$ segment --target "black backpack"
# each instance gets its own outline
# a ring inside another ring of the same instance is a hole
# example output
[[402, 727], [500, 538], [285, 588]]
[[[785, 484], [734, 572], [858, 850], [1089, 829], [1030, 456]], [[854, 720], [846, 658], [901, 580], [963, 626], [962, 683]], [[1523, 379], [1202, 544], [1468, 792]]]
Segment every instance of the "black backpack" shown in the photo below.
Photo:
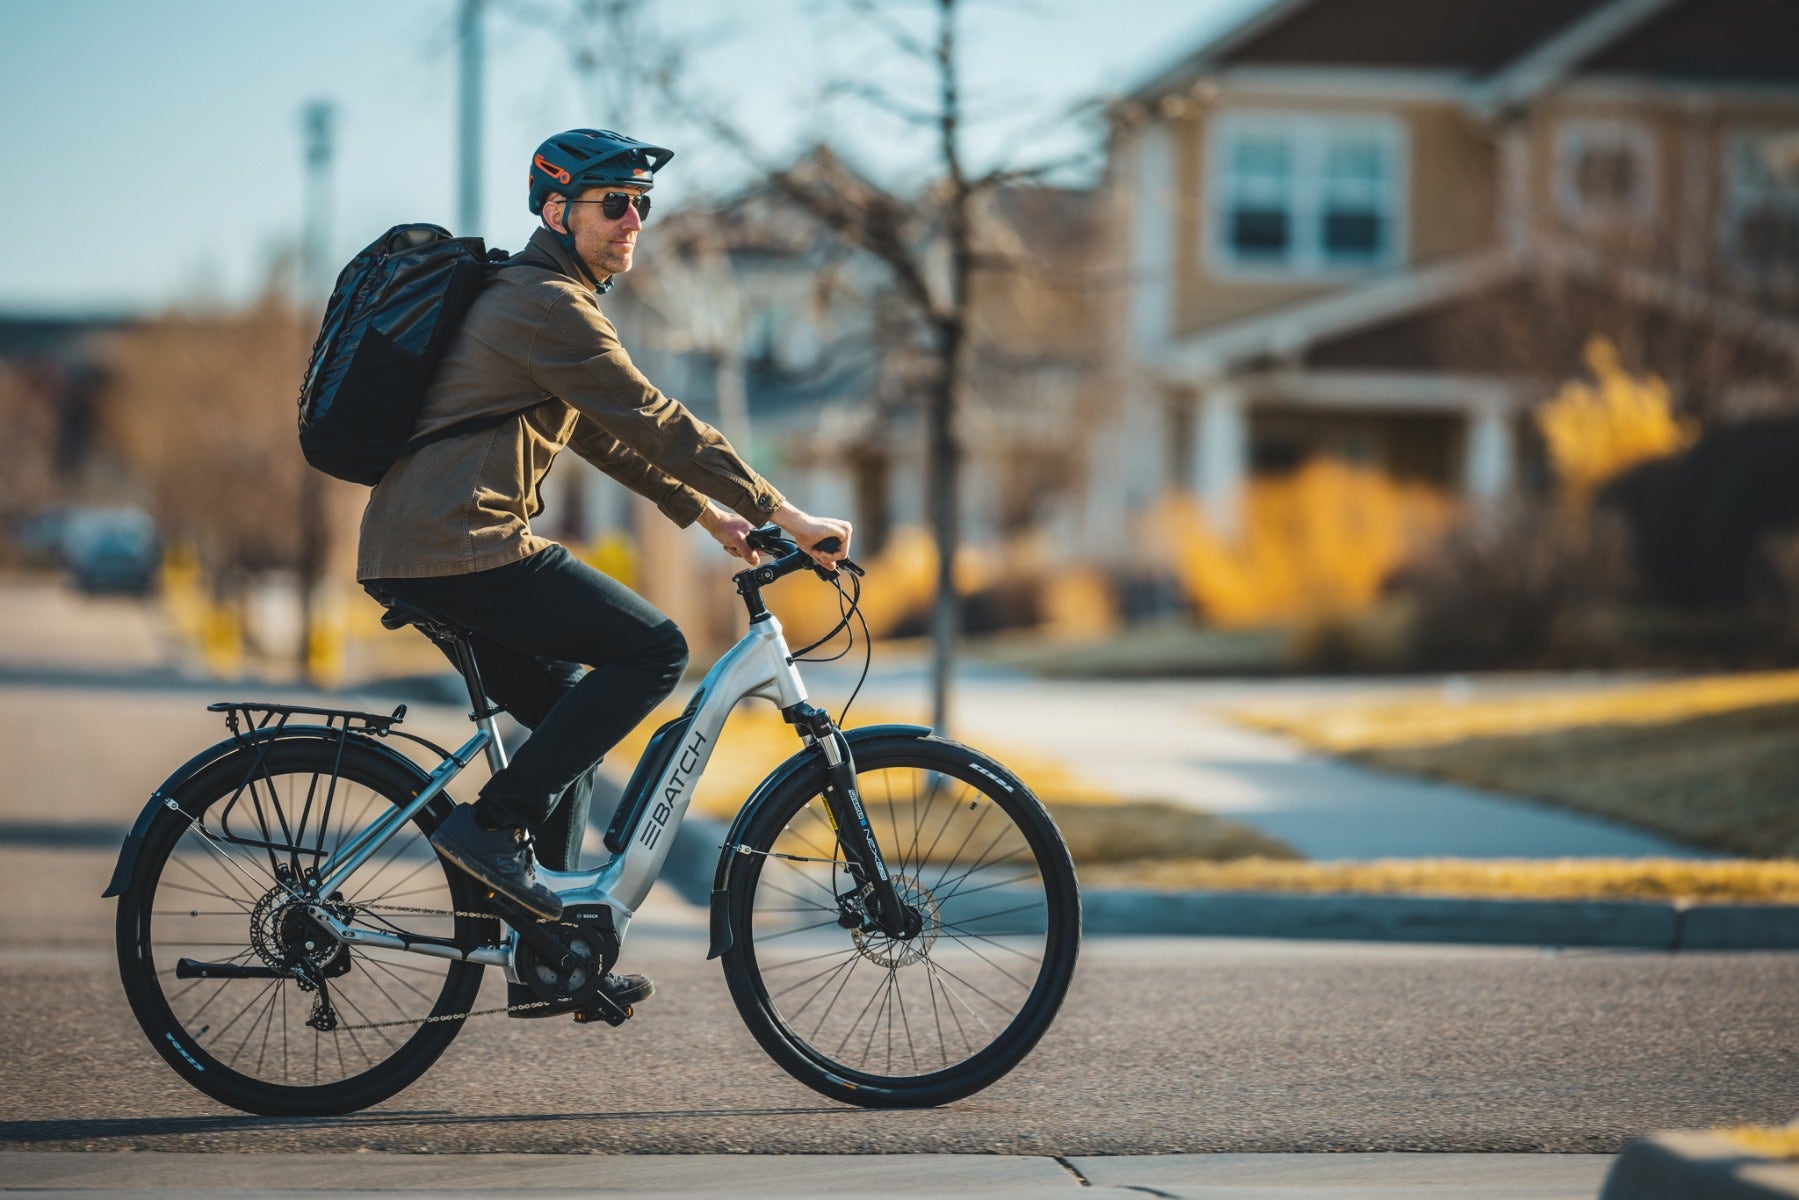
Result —
[[458, 238], [434, 224], [410, 224], [393, 227], [354, 257], [338, 277], [314, 345], [299, 399], [299, 443], [308, 462], [320, 471], [351, 482], [374, 486], [397, 460], [424, 445], [508, 421], [515, 413], [472, 418], [420, 438], [412, 437], [422, 400], [450, 341], [489, 273], [508, 258], [502, 250], [488, 251], [480, 238]]

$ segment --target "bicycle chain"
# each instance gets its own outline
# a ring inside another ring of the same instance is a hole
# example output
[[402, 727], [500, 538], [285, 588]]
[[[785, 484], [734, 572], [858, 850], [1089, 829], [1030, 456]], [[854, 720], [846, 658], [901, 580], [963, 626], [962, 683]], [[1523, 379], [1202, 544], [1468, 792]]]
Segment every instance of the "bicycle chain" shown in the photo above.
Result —
[[[503, 1013], [520, 1012], [554, 1006], [553, 1002], [540, 1000], [532, 1002], [418, 1018], [406, 1018], [355, 1025], [338, 1025], [335, 1032], [348, 1032], [402, 1026], [414, 1026], [460, 1020]], [[365, 904], [353, 906], [360, 910], [403, 913], [418, 915], [461, 917], [489, 920], [500, 919], [492, 912], [469, 912], [454, 910], [441, 910], [411, 906]], [[569, 922], [540, 920], [539, 924], [552, 924], [577, 929], [581, 927]]]
[[[355, 1025], [337, 1025], [334, 1031], [349, 1032], [392, 1027], [438, 1023], [506, 1013], [527, 1011], [554, 1006], [554, 1001], [539, 1001], [418, 1018], [406, 1018]], [[460, 917], [485, 920], [500, 920], [493, 912], [475, 912], [370, 903], [352, 906], [361, 911], [402, 913], [414, 915]], [[806, 862], [821, 862], [842, 865], [840, 860], [805, 857], [771, 851], [759, 851], [743, 844], [729, 846], [733, 853]], [[539, 924], [560, 926], [576, 929], [581, 927], [570, 922], [541, 920]]]
[[[549, 1000], [421, 1018], [395, 1020], [337, 1027], [343, 1031], [358, 1031], [377, 1028], [435, 1023], [555, 1006]], [[487, 920], [500, 919], [490, 912], [469, 912], [453, 910], [440, 910], [420, 907], [376, 904], [364, 904], [353, 906], [363, 911], [395, 912], [416, 915], [462, 917]], [[728, 847], [735, 853], [804, 862], [817, 862], [843, 865], [841, 860], [816, 858], [769, 851], [758, 851], [744, 843]], [[579, 929], [578, 925], [569, 922], [540, 920], [539, 924]]]

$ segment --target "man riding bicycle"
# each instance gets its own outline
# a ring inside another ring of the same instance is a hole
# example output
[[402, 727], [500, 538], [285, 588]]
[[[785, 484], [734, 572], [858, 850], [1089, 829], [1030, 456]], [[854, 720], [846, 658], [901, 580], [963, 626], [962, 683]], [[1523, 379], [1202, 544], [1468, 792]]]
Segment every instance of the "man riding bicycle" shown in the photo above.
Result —
[[[474, 418], [514, 414], [497, 425], [424, 445], [389, 468], [370, 497], [362, 522], [357, 578], [381, 603], [411, 605], [467, 629], [489, 697], [533, 732], [505, 768], [493, 775], [473, 804], [459, 805], [431, 838], [442, 855], [518, 908], [548, 920], [560, 915], [561, 901], [536, 880], [532, 847], [551, 869], [575, 869], [600, 758], [674, 690], [687, 664], [686, 642], [675, 624], [638, 595], [531, 531], [530, 518], [541, 510], [540, 483], [564, 446], [653, 502], [680, 527], [697, 522], [733, 556], [757, 562], [746, 536], [759, 524], [773, 522], [806, 548], [836, 537], [836, 549], [810, 552], [825, 567], [848, 555], [851, 525], [802, 513], [743, 461], [720, 433], [656, 388], [634, 367], [598, 300], [631, 265], [656, 172], [673, 152], [606, 130], [576, 129], [549, 138], [532, 158], [528, 207], [543, 222], [525, 249], [494, 274], [464, 319], [422, 404], [418, 438]], [[649, 996], [654, 986], [640, 975], [608, 975], [603, 990], [622, 1007]], [[549, 1015], [539, 1007], [514, 1015]]]

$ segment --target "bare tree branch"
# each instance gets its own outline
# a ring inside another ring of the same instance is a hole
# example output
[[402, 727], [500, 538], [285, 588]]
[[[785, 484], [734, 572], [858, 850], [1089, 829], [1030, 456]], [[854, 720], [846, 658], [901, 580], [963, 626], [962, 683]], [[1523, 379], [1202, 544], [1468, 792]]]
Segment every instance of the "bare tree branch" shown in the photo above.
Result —
[[843, 80], [830, 84], [823, 91], [823, 99], [842, 97], [859, 100], [905, 123], [920, 126], [935, 126], [940, 117], [936, 110], [923, 108], [906, 103], [887, 89], [864, 81]]
[[935, 54], [933, 48], [917, 38], [893, 17], [889, 10], [870, 0], [849, 0], [849, 7], [885, 36], [901, 52], [917, 60], [928, 62], [934, 60]]

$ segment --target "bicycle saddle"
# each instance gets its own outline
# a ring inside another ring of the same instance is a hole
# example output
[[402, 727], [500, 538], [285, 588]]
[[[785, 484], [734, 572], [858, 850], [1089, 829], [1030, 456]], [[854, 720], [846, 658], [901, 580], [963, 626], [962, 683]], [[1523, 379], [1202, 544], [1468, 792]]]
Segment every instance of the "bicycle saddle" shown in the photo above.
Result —
[[428, 636], [457, 639], [467, 639], [470, 632], [467, 628], [422, 608], [399, 601], [392, 601], [385, 604], [385, 611], [381, 618], [381, 624], [388, 629], [398, 630], [412, 624]]

